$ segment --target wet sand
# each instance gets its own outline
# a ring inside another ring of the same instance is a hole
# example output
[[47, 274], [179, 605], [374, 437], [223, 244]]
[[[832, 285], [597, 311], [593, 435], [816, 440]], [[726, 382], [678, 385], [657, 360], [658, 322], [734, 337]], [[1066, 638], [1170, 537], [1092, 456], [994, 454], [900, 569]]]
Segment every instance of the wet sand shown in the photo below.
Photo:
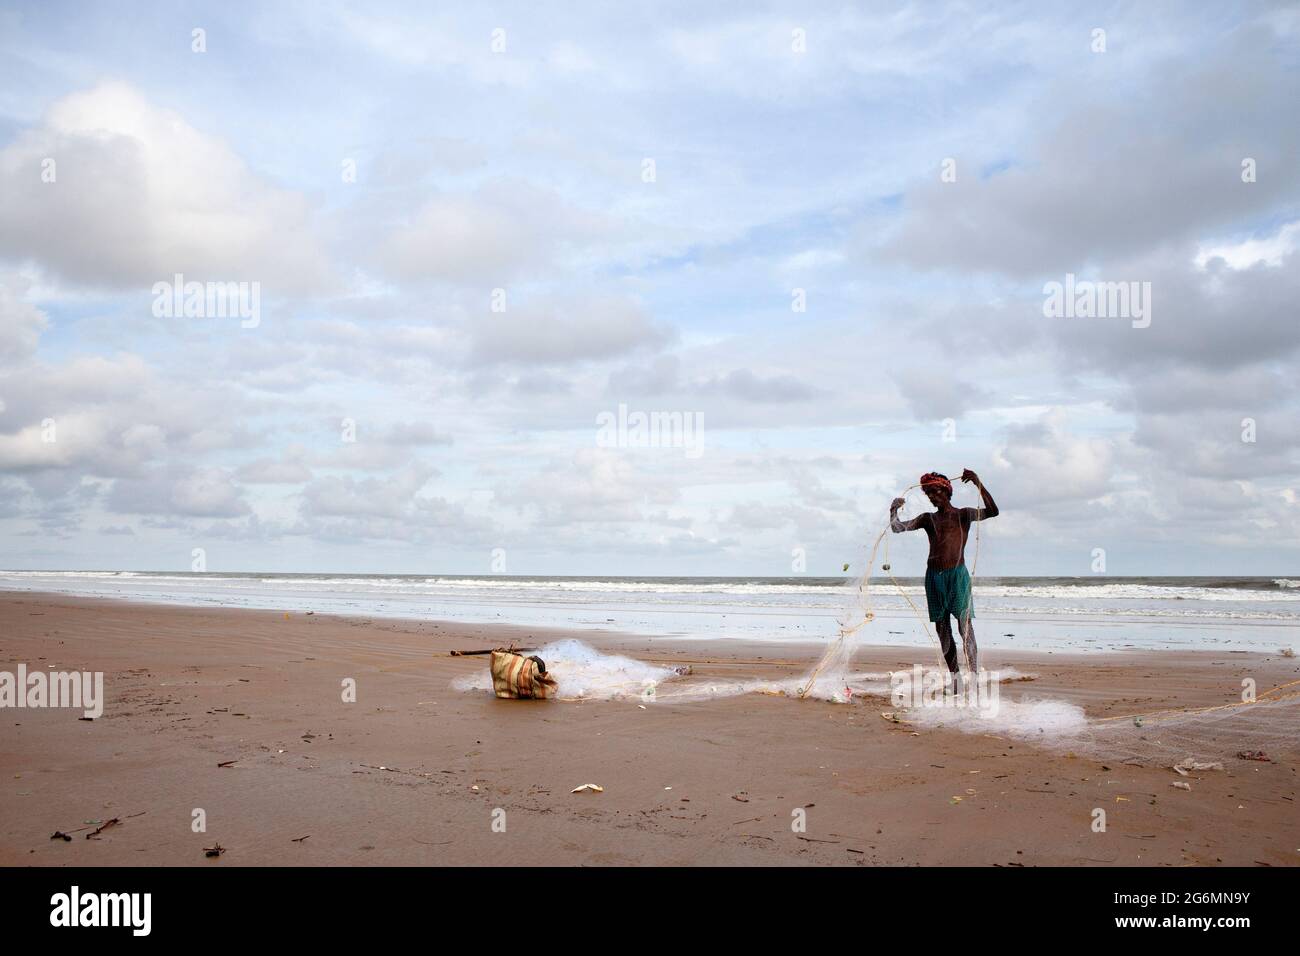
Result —
[[[1223, 770], [1192, 774], [1185, 792], [1167, 764], [1142, 766], [1041, 747], [1005, 736], [919, 728], [882, 719], [889, 701], [872, 697], [847, 706], [758, 694], [694, 703], [510, 701], [452, 690], [453, 678], [487, 666], [484, 658], [450, 657], [448, 651], [518, 642], [532, 646], [567, 635], [527, 628], [142, 605], [26, 593], [0, 594], [0, 668], [104, 671], [106, 698], [104, 716], [91, 722], [68, 709], [0, 709], [0, 865], [625, 865], [1272, 865], [1300, 864], [1296, 754], [1273, 752], [1273, 762], [1226, 760]], [[1246, 673], [1266, 687], [1300, 679], [1300, 661], [1271, 655], [1223, 652], [1068, 655], [997, 650], [985, 654], [985, 664], [1039, 675], [1002, 692], [1074, 701], [1092, 718], [1230, 702]], [[697, 676], [794, 678], [806, 672], [820, 648], [715, 641], [708, 644], [583, 632], [585, 642], [656, 663], [691, 663]], [[883, 671], [933, 661], [927, 649], [869, 648], [858, 657], [862, 668]], [[356, 679], [357, 702], [342, 702], [343, 679]], [[1093, 832], [1094, 808], [1107, 810], [1107, 832]], [[192, 830], [195, 809], [205, 811], [206, 833]], [[113, 817], [121, 821], [91, 840], [86, 834]], [[605, 792], [569, 792], [584, 782], [600, 784]], [[217, 860], [203, 856], [216, 843], [227, 849]], [[791, 830], [800, 809], [807, 829]]]

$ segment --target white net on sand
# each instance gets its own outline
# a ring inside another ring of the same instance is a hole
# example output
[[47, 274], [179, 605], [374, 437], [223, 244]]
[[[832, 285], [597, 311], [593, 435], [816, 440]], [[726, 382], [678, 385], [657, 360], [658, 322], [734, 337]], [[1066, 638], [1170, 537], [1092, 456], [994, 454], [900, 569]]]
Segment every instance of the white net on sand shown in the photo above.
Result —
[[[558, 684], [560, 700], [626, 700], [646, 705], [657, 703], [693, 703], [755, 693], [847, 703], [869, 700], [873, 706], [887, 707], [886, 715], [920, 729], [938, 728], [1024, 740], [1048, 750], [1074, 753], [1105, 761], [1169, 767], [1189, 759], [1195, 764], [1247, 760], [1293, 760], [1300, 757], [1300, 682], [1267, 690], [1253, 703], [1232, 703], [1210, 707], [1089, 719], [1081, 707], [1065, 700], [1037, 697], [1031, 693], [1013, 698], [1001, 693], [995, 707], [896, 707], [889, 703], [894, 673], [851, 670], [851, 655], [831, 657], [832, 667], [822, 666], [819, 675], [785, 679], [735, 678], [693, 675], [686, 668], [648, 663], [624, 656], [603, 653], [577, 640], [565, 639], [537, 649]], [[493, 691], [487, 667], [455, 679], [454, 686], [461, 691]], [[1004, 685], [1033, 678], [1011, 668], [1001, 668], [997, 674]]]
[[[689, 667], [653, 664], [620, 655], [604, 653], [576, 639], [566, 639], [542, 646], [534, 652], [546, 663], [548, 673], [558, 684], [556, 700], [633, 700], [645, 703], [660, 701], [688, 702], [718, 699], [752, 693], [798, 696], [807, 683], [806, 678], [774, 679], [694, 676]], [[890, 674], [863, 672], [849, 676], [859, 692], [887, 695]], [[453, 680], [452, 685], [455, 690], [493, 692], [492, 681], [487, 666]], [[826, 682], [824, 699], [846, 702], [851, 695]]]
[[1120, 716], [1092, 721], [1078, 743], [1080, 751], [1121, 762], [1145, 765], [1172, 765], [1183, 759], [1222, 761], [1229, 760], [1293, 760], [1300, 756], [1300, 680], [1265, 690], [1252, 702], [1233, 702], [1216, 706]]

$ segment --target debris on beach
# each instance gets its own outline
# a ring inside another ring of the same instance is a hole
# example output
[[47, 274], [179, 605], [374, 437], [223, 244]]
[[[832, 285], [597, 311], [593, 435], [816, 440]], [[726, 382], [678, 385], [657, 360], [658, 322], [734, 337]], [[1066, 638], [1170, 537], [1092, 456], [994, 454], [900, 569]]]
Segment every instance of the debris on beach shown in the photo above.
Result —
[[1288, 647], [1284, 647], [1279, 650], [1280, 655], [1287, 658], [1293, 658], [1296, 656], [1294, 648]]
[[66, 842], [71, 842], [72, 838], [70, 835], [61, 831], [56, 831], [50, 836], [50, 840], [61, 839]]
[[1184, 777], [1191, 771], [1220, 770], [1224, 769], [1222, 763], [1216, 762], [1198, 762], [1193, 757], [1189, 757], [1172, 766], [1174, 770]]
[[1183, 781], [1173, 781], [1170, 786], [1184, 790], [1188, 791], [1192, 790], [1190, 784]]
[[[495, 649], [461, 650], [451, 650], [448, 655], [454, 657], [461, 656], [483, 656], [492, 654], [494, 650], [503, 650], [500, 648]], [[532, 653], [537, 649], [531, 648], [517, 648], [513, 644], [504, 649], [512, 653], [523, 654], [528, 654]]]
[[1236, 756], [1241, 759], [1263, 762], [1272, 762], [1270, 757], [1263, 750], [1244, 750], [1238, 752]]
[[227, 850], [218, 843], [211, 847], [204, 848], [205, 857], [214, 858], [221, 856]]
[[86, 835], [87, 840], [95, 837], [104, 831], [117, 825], [121, 822], [119, 818], [113, 818], [104, 822], [94, 831]]
[[586, 791], [591, 791], [599, 793], [603, 793], [605, 789], [601, 786], [593, 783], [587, 783], [573, 789], [571, 792], [575, 794]]

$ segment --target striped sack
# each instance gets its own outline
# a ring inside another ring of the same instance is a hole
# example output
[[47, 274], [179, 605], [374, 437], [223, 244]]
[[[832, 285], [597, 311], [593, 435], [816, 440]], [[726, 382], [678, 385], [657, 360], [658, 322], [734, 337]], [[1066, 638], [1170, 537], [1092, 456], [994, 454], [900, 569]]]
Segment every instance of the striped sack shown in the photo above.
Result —
[[490, 658], [490, 669], [495, 693], [498, 698], [511, 699], [545, 699], [553, 696], [558, 683], [539, 668], [536, 660], [505, 650], [499, 649], [492, 651]]

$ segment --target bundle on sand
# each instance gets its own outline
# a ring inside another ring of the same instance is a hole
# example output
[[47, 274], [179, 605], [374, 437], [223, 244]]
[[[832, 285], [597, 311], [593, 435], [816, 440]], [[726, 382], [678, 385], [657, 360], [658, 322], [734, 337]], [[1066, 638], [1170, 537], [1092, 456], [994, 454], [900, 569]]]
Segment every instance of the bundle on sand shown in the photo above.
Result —
[[558, 683], [547, 674], [544, 662], [537, 656], [528, 657], [503, 649], [492, 650], [490, 657], [490, 669], [495, 693], [498, 698], [511, 699], [545, 699], [554, 695]]

